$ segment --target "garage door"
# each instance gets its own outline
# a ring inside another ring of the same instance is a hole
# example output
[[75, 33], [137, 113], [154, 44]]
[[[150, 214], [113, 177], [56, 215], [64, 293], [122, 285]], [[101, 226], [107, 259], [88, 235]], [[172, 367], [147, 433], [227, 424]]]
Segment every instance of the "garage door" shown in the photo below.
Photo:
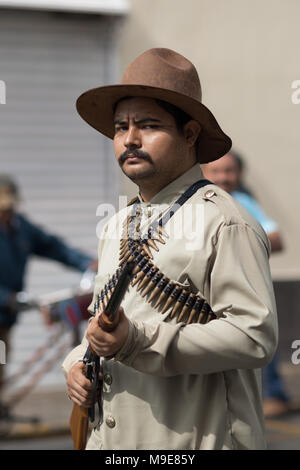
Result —
[[[97, 247], [96, 226], [99, 221], [96, 216], [96, 207], [103, 202], [117, 204], [118, 189], [118, 171], [110, 143], [80, 119], [75, 110], [75, 102], [80, 93], [97, 85], [110, 83], [115, 80], [116, 60], [113, 37], [119, 21], [114, 17], [1, 10], [0, 19], [0, 79], [6, 83], [6, 104], [0, 106], [0, 172], [12, 174], [20, 186], [23, 201], [21, 208], [31, 219], [50, 231], [61, 236], [72, 245], [96, 256]], [[8, 374], [14, 372], [22, 361], [45, 340], [48, 335], [38, 313], [33, 311], [21, 315], [18, 326], [13, 330], [12, 354], [6, 369]], [[77, 284], [81, 276], [53, 262], [34, 259], [30, 265], [27, 275], [27, 290], [34, 294], [46, 293]], [[63, 382], [60, 370], [58, 366], [41, 383], [56, 385]]]

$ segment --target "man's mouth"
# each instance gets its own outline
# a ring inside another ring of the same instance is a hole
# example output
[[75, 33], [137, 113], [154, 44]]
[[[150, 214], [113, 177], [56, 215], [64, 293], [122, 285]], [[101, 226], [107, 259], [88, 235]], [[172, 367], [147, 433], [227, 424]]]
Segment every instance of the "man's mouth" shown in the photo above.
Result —
[[125, 160], [126, 161], [133, 162], [137, 161], [144, 160], [144, 159], [133, 154], [132, 155], [128, 155]]

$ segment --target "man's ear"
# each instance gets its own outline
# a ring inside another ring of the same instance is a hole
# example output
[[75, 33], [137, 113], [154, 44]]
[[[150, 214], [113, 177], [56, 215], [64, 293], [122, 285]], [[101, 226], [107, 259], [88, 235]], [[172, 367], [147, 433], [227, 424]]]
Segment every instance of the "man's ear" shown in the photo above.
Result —
[[195, 120], [190, 120], [185, 124], [184, 129], [184, 136], [188, 145], [191, 147], [193, 147], [201, 131], [201, 126], [199, 122]]

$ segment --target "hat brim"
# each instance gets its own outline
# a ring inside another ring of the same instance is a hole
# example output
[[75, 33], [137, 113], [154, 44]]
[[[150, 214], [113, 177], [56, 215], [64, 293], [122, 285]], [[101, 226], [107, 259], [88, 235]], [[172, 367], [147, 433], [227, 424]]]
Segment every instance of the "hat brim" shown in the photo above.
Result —
[[232, 145], [231, 139], [223, 132], [215, 118], [206, 106], [194, 99], [170, 90], [148, 86], [136, 85], [112, 85], [92, 89], [85, 92], [77, 99], [76, 105], [79, 115], [91, 126], [106, 136], [112, 139], [114, 138], [114, 108], [118, 101], [127, 97], [147, 97], [162, 100], [175, 105], [201, 124], [201, 134], [199, 140], [197, 156], [200, 163], [207, 163], [215, 160], [228, 153]]

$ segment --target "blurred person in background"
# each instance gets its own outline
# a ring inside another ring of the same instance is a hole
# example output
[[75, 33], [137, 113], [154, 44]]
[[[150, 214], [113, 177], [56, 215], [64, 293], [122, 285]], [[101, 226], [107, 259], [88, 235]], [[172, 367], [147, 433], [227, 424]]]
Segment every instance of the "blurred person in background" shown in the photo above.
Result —
[[[58, 237], [48, 233], [33, 223], [17, 211], [17, 206], [20, 199], [18, 187], [14, 180], [9, 175], [0, 175], [0, 339], [6, 344], [6, 363], [9, 349], [9, 340], [11, 329], [17, 320], [19, 308], [17, 294], [23, 290], [25, 276], [27, 264], [33, 254], [35, 255], [57, 261], [68, 267], [73, 268], [81, 272], [91, 269], [96, 270], [97, 263], [88, 255], [71, 247]], [[1, 401], [1, 394], [4, 376], [4, 369], [0, 365], [0, 419], [7, 416], [8, 411]]]
[[[202, 166], [205, 177], [212, 182], [216, 184], [224, 190], [231, 194], [236, 201], [252, 214], [261, 225], [269, 238], [272, 253], [282, 251], [283, 247], [282, 237], [277, 223], [268, 217], [255, 199], [252, 193], [243, 181], [244, 162], [241, 156], [236, 152], [232, 150], [220, 159]], [[272, 417], [279, 416], [287, 412], [289, 408], [289, 400], [285, 391], [278, 369], [277, 361], [278, 355], [276, 354], [273, 359], [263, 370], [263, 379], [264, 411], [265, 417]]]

